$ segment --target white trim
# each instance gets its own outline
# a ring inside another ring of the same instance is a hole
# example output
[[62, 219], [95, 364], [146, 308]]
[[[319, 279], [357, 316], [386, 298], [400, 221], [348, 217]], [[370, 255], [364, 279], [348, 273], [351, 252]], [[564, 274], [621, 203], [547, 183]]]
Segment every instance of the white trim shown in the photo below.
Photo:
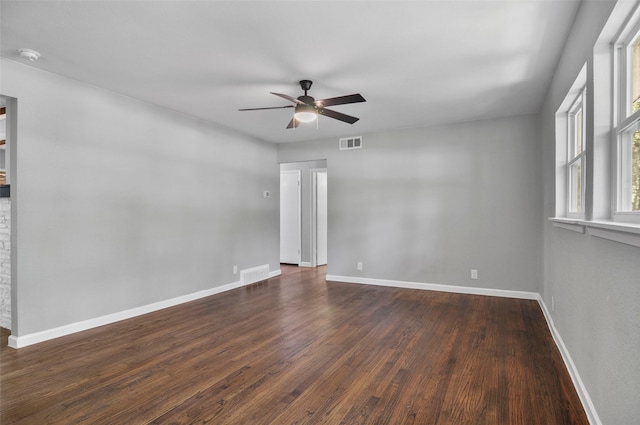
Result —
[[585, 233], [585, 229], [587, 234], [596, 237], [614, 241], [636, 247], [640, 247], [640, 224], [632, 223], [624, 223], [606, 220], [579, 220], [553, 217], [548, 219], [556, 227], [581, 233]]
[[327, 173], [327, 167], [322, 168], [316, 168], [310, 169], [311, 185], [311, 209], [310, 213], [311, 231], [310, 251], [311, 259], [311, 267], [317, 267], [318, 265], [317, 233], [317, 198], [318, 194], [317, 187], [317, 178], [319, 173]]
[[314, 267], [312, 263], [310, 262], [300, 262], [298, 266], [301, 267]]
[[539, 298], [539, 294], [535, 292], [496, 289], [450, 285], [426, 283], [365, 278], [345, 276], [327, 275], [325, 280], [330, 281], [392, 287], [410, 289], [415, 289], [478, 295], [537, 300]]
[[593, 227], [606, 229], [621, 232], [638, 235], [640, 238], [640, 224], [615, 222], [609, 221], [595, 220], [586, 222], [587, 227]]
[[312, 268], [317, 266], [317, 173], [321, 169], [315, 168], [310, 170], [310, 181], [311, 197], [310, 220], [310, 256], [311, 260], [310, 264]]
[[[8, 346], [17, 349], [49, 340], [113, 323], [181, 304], [214, 295], [244, 286], [240, 281], [231, 283], [162, 301], [99, 317], [21, 336], [10, 335], [8, 341]], [[275, 277], [281, 275], [281, 269], [269, 273], [269, 278]]]
[[594, 226], [590, 225], [587, 229], [589, 235], [596, 237], [614, 241], [625, 244], [637, 247], [640, 247], [640, 235], [634, 233], [622, 231], [613, 230], [606, 227]]
[[622, 225], [631, 225], [631, 226], [640, 224], [640, 211], [618, 211], [613, 213], [613, 221]]
[[602, 425], [600, 418], [584, 384], [564, 342], [559, 332], [555, 326], [552, 318], [541, 296], [538, 295], [538, 300], [552, 336], [561, 354], [570, 376], [578, 394], [590, 424], [593, 425]]
[[281, 271], [279, 268], [278, 270], [272, 271], [269, 272], [269, 278], [271, 278], [276, 277], [281, 275]]
[[585, 233], [585, 228], [584, 221], [582, 220], [559, 218], [553, 217], [549, 219], [554, 227], [562, 228], [568, 230], [580, 233]]

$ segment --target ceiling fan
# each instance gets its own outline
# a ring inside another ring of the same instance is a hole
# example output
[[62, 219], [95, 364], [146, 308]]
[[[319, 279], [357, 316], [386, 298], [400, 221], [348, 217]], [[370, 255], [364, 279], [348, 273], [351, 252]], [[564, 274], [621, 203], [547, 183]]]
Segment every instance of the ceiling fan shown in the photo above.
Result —
[[351, 124], [357, 122], [359, 118], [340, 113], [326, 108], [326, 106], [331, 106], [363, 102], [367, 101], [359, 94], [354, 94], [324, 99], [316, 100], [307, 94], [313, 82], [309, 80], [300, 80], [300, 86], [305, 94], [296, 98], [284, 94], [269, 92], [272, 94], [281, 97], [294, 103], [294, 105], [271, 107], [238, 109], [241, 111], [246, 111], [276, 109], [294, 108], [294, 116], [286, 128], [296, 128], [300, 122], [310, 122], [317, 119], [318, 115], [322, 115]]

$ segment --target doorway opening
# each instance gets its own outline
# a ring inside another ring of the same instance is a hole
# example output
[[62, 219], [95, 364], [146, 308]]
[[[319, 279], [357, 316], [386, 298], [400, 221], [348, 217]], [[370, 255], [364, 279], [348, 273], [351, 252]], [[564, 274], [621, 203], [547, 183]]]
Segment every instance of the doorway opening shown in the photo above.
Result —
[[10, 196], [15, 184], [15, 162], [16, 154], [15, 150], [17, 130], [17, 99], [0, 94], [0, 242], [0, 293], [0, 344], [6, 345], [12, 330], [17, 327], [16, 320], [17, 295], [15, 273], [15, 256], [12, 252], [15, 245], [16, 229], [15, 205], [11, 201]]
[[328, 261], [328, 176], [326, 159], [300, 162], [280, 164], [280, 263], [285, 264], [292, 264], [303, 267], [314, 267], [326, 265]]

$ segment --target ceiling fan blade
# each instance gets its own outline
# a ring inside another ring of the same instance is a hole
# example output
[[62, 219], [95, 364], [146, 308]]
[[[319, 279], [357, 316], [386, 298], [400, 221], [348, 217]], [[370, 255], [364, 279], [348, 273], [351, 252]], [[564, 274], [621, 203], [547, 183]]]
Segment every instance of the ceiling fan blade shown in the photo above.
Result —
[[288, 129], [293, 128], [297, 128], [300, 122], [294, 118], [292, 118], [292, 119], [289, 123], [286, 128]]
[[332, 118], [345, 122], [352, 124], [358, 121], [360, 119], [359, 118], [347, 115], [342, 113], [327, 109], [323, 108], [318, 108], [318, 110], [319, 114]]
[[359, 94], [353, 94], [331, 98], [324, 99], [315, 101], [316, 105], [321, 107], [355, 103], [366, 102], [366, 100]]
[[239, 109], [239, 111], [246, 111], [263, 110], [276, 109], [291, 108], [295, 107], [292, 105], [289, 105], [285, 106], [271, 107], [251, 108], [247, 108]]
[[272, 94], [281, 97], [290, 101], [297, 104], [303, 104], [305, 103], [291, 96], [284, 94], [277, 93], [273, 92], [269, 92]]

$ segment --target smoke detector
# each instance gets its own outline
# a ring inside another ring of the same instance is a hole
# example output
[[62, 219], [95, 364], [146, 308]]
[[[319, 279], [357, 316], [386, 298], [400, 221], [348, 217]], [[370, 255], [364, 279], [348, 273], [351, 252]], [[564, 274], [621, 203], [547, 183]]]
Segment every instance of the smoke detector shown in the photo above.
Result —
[[35, 61], [40, 57], [40, 53], [34, 50], [25, 48], [22, 48], [18, 50], [19, 53], [22, 58], [31, 61]]

